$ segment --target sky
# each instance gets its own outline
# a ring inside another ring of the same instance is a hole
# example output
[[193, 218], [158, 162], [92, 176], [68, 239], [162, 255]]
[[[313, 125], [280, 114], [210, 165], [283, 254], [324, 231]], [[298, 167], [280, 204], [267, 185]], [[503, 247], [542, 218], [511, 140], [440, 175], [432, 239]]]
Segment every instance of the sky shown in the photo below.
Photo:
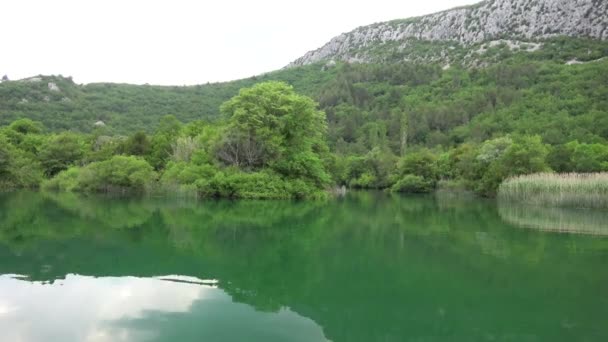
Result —
[[480, 1], [476, 0], [365, 0], [309, 0], [305, 1], [249, 0], [196, 1], [192, 0], [1, 0], [0, 8], [0, 75], [6, 75], [11, 79], [19, 79], [40, 74], [72, 76], [76, 83], [109, 82], [167, 85], [188, 85], [231, 80], [248, 77], [281, 68], [302, 55], [323, 45], [333, 37], [358, 27], [378, 22], [427, 14]]

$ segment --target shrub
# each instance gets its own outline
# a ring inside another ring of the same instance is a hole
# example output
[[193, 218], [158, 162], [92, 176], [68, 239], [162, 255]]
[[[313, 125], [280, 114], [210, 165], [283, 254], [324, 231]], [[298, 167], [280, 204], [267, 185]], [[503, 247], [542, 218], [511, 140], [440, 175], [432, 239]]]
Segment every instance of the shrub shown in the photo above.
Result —
[[414, 175], [422, 177], [426, 181], [431, 183], [431, 186], [434, 186], [438, 176], [437, 157], [427, 150], [420, 150], [422, 151], [408, 153], [407, 155], [400, 160], [397, 166], [397, 179], [402, 178], [408, 175]]
[[38, 187], [43, 178], [43, 173], [39, 162], [33, 159], [32, 155], [15, 148], [9, 144], [0, 136], [0, 189], [29, 188], [34, 188]]
[[73, 191], [78, 190], [78, 184], [81, 169], [77, 167], [72, 167], [68, 169], [60, 172], [53, 178], [46, 181], [42, 183], [42, 190], [68, 191]]
[[357, 178], [353, 179], [349, 182], [349, 186], [353, 187], [354, 188], [358, 188], [365, 189], [374, 188], [377, 182], [377, 180], [375, 176], [369, 172], [366, 172], [362, 174]]
[[300, 179], [285, 179], [274, 173], [267, 171], [248, 173], [230, 170], [226, 172], [219, 172], [209, 179], [200, 179], [195, 182], [201, 197], [217, 197], [251, 199], [279, 199], [302, 198], [314, 198], [322, 196], [322, 191], [310, 184]]
[[516, 139], [496, 157], [487, 165], [482, 166], [483, 171], [482, 176], [476, 187], [476, 191], [481, 194], [487, 196], [494, 196], [499, 186], [503, 180], [511, 176], [551, 171], [546, 162], [546, 158], [548, 154], [547, 146], [542, 143], [540, 136], [524, 136]]
[[65, 170], [79, 160], [83, 158], [85, 149], [84, 145], [80, 136], [74, 133], [66, 132], [52, 136], [42, 147], [38, 157], [40, 160], [46, 175], [53, 176], [59, 172]]
[[198, 165], [182, 162], [169, 162], [165, 171], [161, 178], [161, 182], [163, 185], [174, 184], [186, 185], [187, 184], [194, 184], [198, 179], [202, 178], [209, 179], [217, 172], [216, 168], [210, 165]]
[[426, 178], [416, 175], [408, 174], [395, 183], [391, 188], [392, 192], [417, 193], [426, 193], [432, 191], [433, 187], [433, 182], [425, 179]]
[[130, 156], [115, 156], [108, 160], [92, 163], [82, 168], [72, 168], [62, 172], [52, 179], [45, 183], [44, 188], [71, 191], [104, 192], [143, 192], [156, 178], [156, 174], [151, 166], [144, 160], [138, 157]]

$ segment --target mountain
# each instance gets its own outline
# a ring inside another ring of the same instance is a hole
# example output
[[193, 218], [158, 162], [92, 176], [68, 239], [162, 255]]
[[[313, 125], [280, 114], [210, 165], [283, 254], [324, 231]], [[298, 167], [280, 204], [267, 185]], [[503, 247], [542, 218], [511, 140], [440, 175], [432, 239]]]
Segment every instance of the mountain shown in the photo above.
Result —
[[[387, 113], [408, 111], [411, 143], [433, 145], [438, 141], [445, 142], [457, 126], [464, 125], [451, 143], [462, 141], [474, 135], [479, 139], [490, 137], [498, 129], [475, 128], [476, 121], [485, 115], [497, 121], [496, 111], [515, 105], [512, 99], [530, 95], [525, 92], [536, 86], [539, 98], [544, 98], [548, 92], [557, 97], [553, 105], [570, 99], [562, 94], [577, 95], [601, 113], [608, 111], [600, 99], [607, 98], [595, 84], [607, 73], [608, 41], [608, 0], [504, 0], [482, 2], [473, 6], [458, 8], [426, 16], [370, 25], [336, 37], [323, 47], [307, 54], [283, 69], [236, 81], [192, 86], [163, 86], [99, 83], [82, 85], [62, 76], [37, 76], [21, 80], [0, 82], [0, 126], [21, 118], [28, 118], [42, 122], [49, 131], [68, 130], [90, 132], [100, 120], [111, 133], [125, 135], [138, 131], [152, 132], [164, 115], [174, 115], [184, 123], [201, 119], [212, 120], [219, 117], [219, 106], [243, 88], [262, 81], [277, 80], [292, 84], [297, 92], [313, 97], [327, 114], [331, 144], [338, 144], [341, 138], [348, 144], [355, 144], [372, 129], [369, 123], [381, 120], [389, 140], [398, 147], [398, 133]], [[573, 113], [576, 106], [567, 107], [553, 106], [557, 112]], [[593, 75], [586, 79], [579, 79], [572, 70]], [[591, 141], [579, 128], [576, 139]], [[550, 91], [542, 87], [560, 81]], [[524, 116], [509, 125], [528, 120]], [[557, 75], [548, 74], [547, 69], [563, 74]], [[365, 152], [366, 148], [357, 145], [358, 151]], [[463, 101], [454, 103], [459, 95]], [[505, 126], [500, 131], [510, 131]]]
[[489, 0], [470, 6], [453, 9], [421, 17], [378, 23], [358, 28], [350, 32], [339, 35], [317, 50], [311, 51], [289, 64], [289, 68], [323, 61], [336, 60], [355, 62], [418, 61], [433, 61], [446, 63], [461, 62], [467, 64], [475, 63], [487, 49], [504, 43], [512, 50], [534, 51], [542, 47], [544, 40], [560, 36], [565, 36], [603, 40], [608, 39], [608, 1], [602, 0]]

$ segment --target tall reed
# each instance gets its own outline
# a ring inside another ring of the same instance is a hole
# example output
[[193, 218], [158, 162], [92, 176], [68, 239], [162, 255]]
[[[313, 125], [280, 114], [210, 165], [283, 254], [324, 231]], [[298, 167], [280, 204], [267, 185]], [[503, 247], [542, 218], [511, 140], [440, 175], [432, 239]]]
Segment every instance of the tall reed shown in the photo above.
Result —
[[499, 186], [498, 196], [499, 200], [504, 200], [546, 206], [585, 208], [608, 208], [608, 173], [568, 173], [564, 174], [542, 173], [526, 175], [509, 178]]

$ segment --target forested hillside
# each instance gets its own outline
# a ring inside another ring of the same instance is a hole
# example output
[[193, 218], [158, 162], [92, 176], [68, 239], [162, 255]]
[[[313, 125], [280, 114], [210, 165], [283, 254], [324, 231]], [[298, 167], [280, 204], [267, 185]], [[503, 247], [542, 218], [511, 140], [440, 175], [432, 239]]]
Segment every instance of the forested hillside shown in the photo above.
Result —
[[[284, 198], [316, 196], [335, 185], [409, 192], [427, 192], [439, 188], [472, 190], [492, 197], [503, 179], [511, 176], [545, 171], [608, 172], [608, 44], [604, 41], [561, 37], [547, 40], [535, 51], [513, 49], [506, 41], [482, 51], [488, 63], [483, 66], [411, 62], [361, 63], [325, 62], [281, 70], [240, 81], [189, 87], [172, 87], [101, 84], [77, 85], [68, 78], [43, 76], [0, 83], [0, 121], [5, 126], [0, 132], [0, 171], [3, 187], [37, 187], [46, 178], [55, 177], [46, 188], [104, 191], [131, 188], [148, 191], [160, 183], [164, 189], [187, 189], [203, 196]], [[295, 123], [305, 117], [316, 117], [315, 135]], [[112, 171], [118, 169], [129, 170], [118, 177]], [[254, 87], [237, 96], [244, 87]]]
[[[487, 67], [474, 67], [455, 64], [448, 68], [439, 63], [395, 62], [377, 64], [343, 63], [327, 62], [276, 71], [246, 79], [229, 82], [194, 86], [163, 86], [116, 84], [109, 83], [80, 85], [73, 82], [71, 78], [56, 76], [37, 76], [22, 80], [0, 82], [0, 125], [5, 125], [19, 118], [28, 118], [42, 122], [49, 131], [71, 130], [82, 132], [90, 132], [95, 129], [95, 122], [102, 121], [110, 132], [125, 135], [140, 130], [152, 132], [164, 115], [173, 115], [183, 122], [204, 119], [216, 119], [219, 114], [219, 105], [238, 93], [238, 89], [269, 80], [283, 81], [293, 85], [297, 92], [310, 96], [319, 101], [322, 109], [333, 105], [325, 100], [339, 92], [351, 91], [350, 98], [357, 98], [356, 106], [362, 108], [383, 93], [390, 90], [395, 97], [410, 94], [418, 85], [428, 84], [441, 78], [448, 79], [455, 74], [476, 77], [479, 73], [494, 70], [496, 65], [503, 65], [510, 70], [515, 65], [531, 64], [569, 68], [566, 64], [576, 64], [599, 60], [608, 55], [608, 42], [592, 40], [561, 37], [546, 41], [538, 51], [515, 50], [505, 42], [485, 49], [480, 57], [489, 63]], [[500, 80], [501, 75], [496, 75], [495, 82], [511, 82], [517, 78], [528, 75], [505, 75], [512, 80]], [[485, 82], [475, 86], [486, 88], [502, 85]], [[459, 89], [447, 88], [442, 90], [448, 97]], [[365, 104], [361, 103], [362, 88], [366, 89]], [[336, 88], [337, 80], [349, 90]], [[427, 50], [422, 48], [416, 53], [423, 57]], [[431, 49], [442, 45], [434, 42], [427, 47]], [[456, 50], [451, 53], [458, 58], [458, 54], [466, 52]], [[384, 84], [383, 89], [377, 89], [379, 84]], [[519, 89], [530, 85], [520, 84]], [[434, 87], [443, 86], [435, 82]]]
[[269, 74], [231, 82], [189, 86], [163, 86], [98, 83], [82, 85], [74, 83], [70, 77], [54, 76], [38, 76], [16, 81], [7, 81], [0, 83], [0, 124], [7, 124], [19, 118], [28, 118], [41, 122], [51, 131], [71, 130], [83, 132], [93, 131], [96, 122], [102, 121], [110, 132], [125, 135], [138, 130], [150, 132], [156, 128], [161, 117], [168, 115], [174, 115], [184, 122], [203, 119], [214, 119], [218, 117], [220, 105], [238, 93], [240, 89], [264, 80], [279, 80], [288, 82], [307, 93], [313, 93], [315, 87], [330, 78], [331, 74], [317, 72], [319, 67], [315, 66]]

